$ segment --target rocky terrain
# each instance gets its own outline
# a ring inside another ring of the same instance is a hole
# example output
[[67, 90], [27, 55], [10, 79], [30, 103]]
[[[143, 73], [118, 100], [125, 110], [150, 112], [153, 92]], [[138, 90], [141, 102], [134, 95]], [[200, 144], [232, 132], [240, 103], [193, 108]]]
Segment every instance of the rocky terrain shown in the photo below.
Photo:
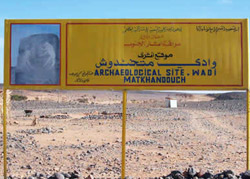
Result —
[[[216, 95], [197, 95], [173, 93], [140, 92], [128, 92], [126, 151], [126, 177], [131, 178], [185, 178], [209, 178], [208, 175], [221, 178], [240, 177], [249, 176], [246, 170], [246, 104], [245, 95], [242, 93], [236, 97], [230, 93], [230, 97]], [[24, 96], [28, 98], [19, 101], [14, 97], [11, 103], [11, 113], [8, 123], [8, 174], [10, 178], [75, 178], [79, 177], [98, 178], [119, 178], [121, 174], [121, 142], [122, 120], [122, 93], [115, 91], [69, 91], [65, 92], [59, 91], [14, 91], [11, 95]], [[166, 108], [165, 97], [177, 98], [178, 102], [178, 108]], [[32, 114], [25, 114], [24, 110], [32, 110]], [[0, 143], [2, 149], [2, 137]]]

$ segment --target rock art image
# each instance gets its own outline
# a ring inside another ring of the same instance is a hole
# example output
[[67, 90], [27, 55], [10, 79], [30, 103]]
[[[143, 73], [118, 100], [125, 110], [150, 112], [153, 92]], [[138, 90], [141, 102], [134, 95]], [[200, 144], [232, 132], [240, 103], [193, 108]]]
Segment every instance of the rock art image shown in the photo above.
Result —
[[35, 34], [21, 39], [19, 47], [17, 62], [17, 65], [15, 69], [15, 83], [18, 84], [59, 84], [60, 61], [59, 56], [59, 39], [57, 35], [53, 34]]

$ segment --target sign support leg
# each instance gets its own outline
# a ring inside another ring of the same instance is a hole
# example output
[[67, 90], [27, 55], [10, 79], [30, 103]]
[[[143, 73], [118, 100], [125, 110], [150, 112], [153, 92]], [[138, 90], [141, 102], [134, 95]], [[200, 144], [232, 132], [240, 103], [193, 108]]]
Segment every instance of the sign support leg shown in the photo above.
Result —
[[126, 154], [126, 115], [127, 99], [127, 92], [125, 89], [123, 92], [123, 107], [122, 124], [122, 163], [121, 174], [121, 178], [124, 179], [125, 177], [125, 172], [126, 158], [125, 160]]
[[7, 118], [7, 89], [4, 88], [3, 91], [3, 154], [4, 154], [3, 158], [4, 174], [4, 178], [7, 179], [7, 120], [6, 122]]
[[247, 100], [246, 98], [247, 106], [247, 125], [246, 123], [247, 127], [247, 170], [250, 170], [250, 131], [249, 126], [250, 128], [249, 124], [250, 126], [250, 93], [248, 88], [247, 93]]

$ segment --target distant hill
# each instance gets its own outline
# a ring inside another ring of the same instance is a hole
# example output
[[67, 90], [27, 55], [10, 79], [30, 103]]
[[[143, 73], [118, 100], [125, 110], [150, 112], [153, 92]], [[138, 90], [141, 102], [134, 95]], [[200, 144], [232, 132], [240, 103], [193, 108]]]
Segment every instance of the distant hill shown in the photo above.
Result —
[[229, 92], [231, 93], [216, 94], [208, 94], [208, 96], [216, 98], [214, 99], [216, 100], [245, 100], [246, 98], [246, 93], [244, 92]]

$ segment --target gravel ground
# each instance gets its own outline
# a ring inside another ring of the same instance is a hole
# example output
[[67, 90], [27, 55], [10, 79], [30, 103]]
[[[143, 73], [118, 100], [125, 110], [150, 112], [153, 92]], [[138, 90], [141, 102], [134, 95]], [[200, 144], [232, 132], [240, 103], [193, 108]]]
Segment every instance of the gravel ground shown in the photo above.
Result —
[[[175, 96], [178, 100], [178, 108], [174, 109], [165, 108], [165, 100], [166, 94], [148, 94], [128, 93], [127, 119], [126, 158], [126, 174], [128, 178], [206, 178], [232, 178], [249, 176], [249, 173], [245, 172], [246, 158], [246, 103], [244, 99], [220, 100], [215, 100], [211, 97], [210, 101], [200, 101], [200, 96]], [[40, 100], [12, 101], [11, 125], [8, 126], [8, 173], [10, 178], [114, 178], [119, 178], [121, 174], [121, 136], [122, 114], [121, 93], [113, 92], [107, 98], [107, 94], [85, 92], [85, 94], [63, 93], [60, 101], [57, 94], [53, 99], [53, 93], [34, 92]], [[24, 109], [34, 110], [30, 116], [25, 116]], [[79, 102], [78, 98], [88, 98], [88, 103]], [[31, 124], [35, 117], [38, 123], [33, 126]], [[52, 95], [51, 100], [46, 99], [46, 95]]]

